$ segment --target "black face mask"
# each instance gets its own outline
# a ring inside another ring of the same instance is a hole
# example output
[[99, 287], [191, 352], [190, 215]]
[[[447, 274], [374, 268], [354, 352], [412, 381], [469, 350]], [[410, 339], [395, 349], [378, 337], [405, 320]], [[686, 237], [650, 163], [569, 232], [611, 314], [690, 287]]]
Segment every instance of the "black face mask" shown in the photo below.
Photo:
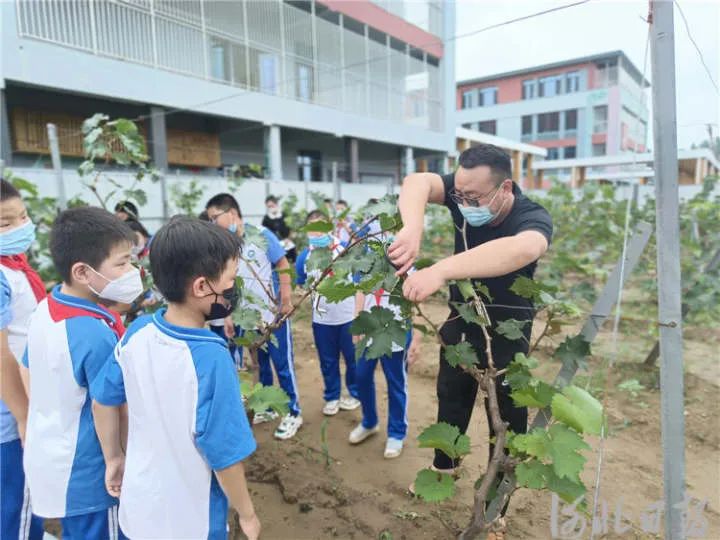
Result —
[[[208, 320], [222, 319], [232, 314], [236, 309], [240, 296], [240, 292], [235, 282], [232, 287], [226, 289], [220, 294], [217, 293], [211, 288], [213, 292], [207, 296], [215, 295], [215, 301], [211, 305], [209, 313], [205, 315], [205, 319]], [[217, 301], [219, 297], [222, 297], [229, 305]]]

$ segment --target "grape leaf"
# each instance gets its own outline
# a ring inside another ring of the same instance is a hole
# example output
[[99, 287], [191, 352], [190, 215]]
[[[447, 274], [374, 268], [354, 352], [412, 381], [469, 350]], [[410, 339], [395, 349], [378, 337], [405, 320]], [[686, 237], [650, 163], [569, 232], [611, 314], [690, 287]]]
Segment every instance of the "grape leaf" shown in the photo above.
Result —
[[573, 428], [580, 433], [588, 433], [599, 435], [603, 424], [603, 407], [599, 401], [586, 391], [573, 385], [564, 387], [561, 393], [557, 393], [552, 399], [552, 414], [559, 421]]
[[562, 424], [555, 423], [549, 429], [547, 433], [550, 439], [549, 452], [552, 458], [552, 462], [553, 468], [558, 477], [565, 478], [575, 481], [580, 481], [579, 474], [583, 469], [586, 459], [579, 451], [590, 449], [590, 447], [579, 434]]
[[525, 387], [517, 390], [513, 390], [511, 396], [516, 406], [520, 407], [525, 406], [525, 407], [544, 408], [550, 406], [554, 395], [558, 392], [555, 388], [544, 382], [533, 378]]
[[260, 311], [247, 307], [235, 310], [232, 315], [233, 324], [240, 326], [241, 329], [246, 330], [255, 330], [259, 328], [262, 319]]
[[493, 299], [489, 291], [488, 287], [476, 280], [474, 281], [467, 279], [454, 281], [454, 283], [458, 288], [462, 296], [466, 301], [473, 300], [478, 292], [479, 293], [491, 302]]
[[516, 353], [515, 357], [508, 367], [505, 379], [508, 383], [513, 391], [525, 389], [533, 378], [530, 369], [537, 367], [538, 363], [533, 357], [528, 358], [524, 353]]
[[445, 360], [453, 367], [462, 366], [471, 367], [477, 362], [478, 356], [471, 344], [467, 342], [462, 342], [456, 345], [449, 345], [444, 348]]
[[422, 433], [418, 436], [419, 448], [432, 448], [440, 450], [449, 457], [455, 459], [470, 453], [470, 440], [468, 436], [460, 433], [460, 429], [455, 426], [443, 422], [432, 425], [424, 429]]
[[591, 354], [590, 344], [582, 335], [578, 334], [572, 338], [568, 336], [555, 352], [555, 356], [564, 364], [569, 364], [583, 369], [587, 368], [584, 359]]
[[370, 312], [365, 311], [361, 312], [351, 325], [351, 334], [365, 336], [363, 340], [366, 347], [363, 355], [367, 359], [373, 359], [392, 354], [392, 344], [396, 344], [404, 348], [407, 337], [407, 330], [402, 322], [396, 320], [393, 312], [389, 309], [377, 306], [373, 306]]
[[524, 434], [516, 434], [509, 442], [508, 447], [516, 453], [520, 453], [532, 456], [542, 460], [550, 455], [550, 440], [547, 431], [542, 428], [535, 428], [530, 433]]
[[453, 306], [464, 321], [471, 324], [482, 325], [486, 325], [487, 321], [477, 313], [474, 305], [469, 303], [464, 304], [457, 302], [452, 302]]
[[455, 482], [453, 477], [449, 474], [439, 473], [426, 468], [418, 472], [414, 485], [414, 490], [417, 495], [427, 502], [439, 502], [452, 497], [455, 492]]
[[330, 250], [326, 248], [317, 248], [312, 250], [306, 260], [306, 268], [308, 273], [316, 270], [324, 271], [332, 262], [332, 254]]
[[246, 407], [257, 413], [263, 412], [271, 409], [280, 414], [287, 414], [288, 410], [289, 398], [287, 394], [278, 386], [264, 386], [259, 383], [254, 385], [244, 382], [241, 385], [241, 393], [247, 398]]
[[498, 322], [496, 329], [496, 332], [510, 340], [518, 340], [524, 338], [523, 328], [532, 321], [526, 320], [521, 321], [513, 319], [509, 319]]
[[339, 275], [351, 275], [368, 273], [371, 269], [373, 264], [373, 260], [372, 256], [362, 249], [361, 245], [344, 252], [337, 258], [333, 264], [333, 271]]
[[[581, 480], [573, 480], [557, 476], [549, 465], [549, 471], [546, 477], [547, 483], [547, 489], [556, 493], [563, 500], [569, 504], [573, 504], [581, 497], [585, 495], [586, 489]], [[587, 504], [585, 500], [578, 504], [578, 509], [584, 510]]]
[[252, 225], [248, 225], [246, 224], [244, 228], [243, 237], [243, 254], [245, 246], [254, 245], [261, 250], [264, 251], [267, 249], [267, 241], [261, 229]]
[[300, 232], [304, 233], [313, 232], [328, 233], [334, 230], [334, 226], [331, 221], [320, 220], [312, 221], [300, 228]]
[[513, 293], [520, 297], [532, 300], [537, 300], [541, 291], [540, 285], [532, 279], [520, 275], [514, 282], [510, 289]]
[[544, 464], [535, 458], [528, 461], [519, 463], [515, 470], [518, 485], [532, 489], [544, 489], [547, 485], [548, 477], [552, 472], [551, 466]]
[[368, 204], [361, 211], [367, 216], [379, 216], [384, 215], [393, 217], [398, 213], [397, 202], [397, 195], [386, 195], [376, 203]]
[[349, 282], [346, 277], [335, 275], [325, 279], [316, 289], [318, 293], [322, 296], [330, 303], [337, 303], [355, 295], [356, 287], [353, 283]]

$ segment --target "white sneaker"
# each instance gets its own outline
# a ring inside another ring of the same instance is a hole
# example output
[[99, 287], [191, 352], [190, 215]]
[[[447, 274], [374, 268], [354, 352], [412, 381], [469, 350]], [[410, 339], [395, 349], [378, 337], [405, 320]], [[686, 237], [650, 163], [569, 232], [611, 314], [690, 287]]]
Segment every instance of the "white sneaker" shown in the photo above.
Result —
[[399, 457], [401, 455], [403, 448], [403, 440], [392, 438], [388, 438], [385, 449], [384, 454], [385, 459], [391, 459]]
[[335, 415], [339, 412], [340, 408], [340, 400], [332, 400], [326, 402], [322, 410], [323, 414], [327, 416], [331, 416]]
[[361, 423], [349, 434], [349, 442], [352, 444], [358, 444], [362, 442], [379, 431], [379, 426], [377, 425], [374, 427], [369, 429], [365, 428]]
[[275, 438], [280, 439], [289, 439], [296, 435], [297, 432], [304, 422], [300, 415], [296, 416], [292, 416], [291, 414], [286, 414], [283, 418], [274, 434]]
[[266, 411], [258, 413], [255, 413], [253, 420], [253, 425], [259, 424], [272, 421], [278, 418], [280, 416], [275, 411], [269, 410], [271, 411]]
[[359, 400], [351, 396], [342, 396], [339, 401], [339, 408], [347, 411], [354, 410], [360, 407], [361, 403]]

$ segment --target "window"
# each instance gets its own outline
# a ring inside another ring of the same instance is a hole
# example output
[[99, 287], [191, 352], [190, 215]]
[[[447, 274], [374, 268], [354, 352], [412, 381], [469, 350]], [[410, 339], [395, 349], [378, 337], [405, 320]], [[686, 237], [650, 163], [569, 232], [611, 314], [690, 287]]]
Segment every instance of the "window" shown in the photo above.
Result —
[[277, 91], [277, 81], [278, 59], [276, 55], [271, 53], [261, 53], [259, 56], [260, 78], [260, 91], [269, 94], [275, 94]]
[[559, 130], [559, 112], [554, 112], [552, 113], [543, 113], [538, 115], [538, 134], [546, 134], [551, 133], [556, 134]]
[[522, 135], [531, 135], [532, 133], [532, 118], [531, 114], [526, 116], [522, 116]]
[[478, 89], [478, 106], [489, 106], [496, 105], [497, 101], [497, 88], [491, 86], [491, 88]]
[[320, 152], [314, 151], [302, 151], [298, 151], [297, 159], [298, 167], [298, 177], [300, 181], [312, 182], [322, 181], [322, 156]]
[[564, 148], [564, 153], [563, 155], [565, 159], [571, 159], [576, 157], [576, 146], [568, 146]]
[[607, 105], [602, 105], [600, 106], [595, 106], [593, 109], [593, 133], [601, 133], [607, 131], [607, 125], [608, 109]]
[[478, 131], [489, 134], [496, 135], [496, 120], [491, 120], [489, 121], [483, 121], [479, 122], [478, 127]]
[[313, 77], [312, 69], [310, 66], [303, 64], [296, 64], [296, 97], [304, 101], [312, 101]]
[[565, 118], [565, 131], [573, 131], [577, 130], [577, 110], [568, 110], [564, 112]]
[[533, 99], [535, 96], [535, 80], [525, 80], [522, 84], [522, 99], [524, 100], [529, 99]]
[[547, 155], [546, 159], [549, 160], [555, 160], [559, 159], [560, 155], [560, 149], [558, 148], [547, 148]]
[[599, 143], [597, 144], [593, 144], [592, 147], [592, 153], [593, 157], [602, 156], [606, 155], [606, 144], [604, 143]]
[[562, 93], [562, 78], [559, 76], [551, 76], [547, 77], [539, 78], [538, 95], [540, 97], [551, 97]]
[[601, 87], [616, 85], [618, 81], [618, 72], [617, 59], [596, 63], [597, 73], [597, 81], [596, 86]]
[[566, 74], [566, 92], [569, 93], [578, 92], [580, 89], [580, 75], [578, 71], [573, 71]]
[[467, 109], [475, 107], [475, 100], [474, 98], [476, 93], [475, 90], [471, 90], [467, 91], [464, 91], [462, 95], [462, 104], [461, 109]]

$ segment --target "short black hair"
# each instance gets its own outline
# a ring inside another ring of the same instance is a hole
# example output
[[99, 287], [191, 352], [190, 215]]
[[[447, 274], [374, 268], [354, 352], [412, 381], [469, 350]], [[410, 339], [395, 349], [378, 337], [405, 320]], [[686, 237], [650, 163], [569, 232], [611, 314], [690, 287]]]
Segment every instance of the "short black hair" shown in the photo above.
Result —
[[143, 237], [148, 238], [151, 236], [147, 230], [139, 221], [133, 220], [128, 220], [126, 223], [129, 228], [135, 232], [139, 232]]
[[114, 212], [123, 212], [127, 214], [132, 218], [136, 220], [139, 218], [139, 213], [138, 209], [136, 205], [130, 201], [125, 200], [120, 202], [116, 204]]
[[15, 198], [21, 198], [19, 191], [8, 181], [4, 179], [0, 179], [0, 202]]
[[346, 200], [342, 199], [340, 199], [336, 201], [336, 205], [339, 204], [341, 204], [347, 207], [349, 206]]
[[211, 207], [216, 207], [226, 211], [234, 208], [237, 212], [239, 217], [243, 217], [240, 208], [240, 207], [236, 199], [231, 194], [227, 193], [221, 193], [214, 196], [207, 202], [205, 207], [206, 211]]
[[319, 219], [320, 220], [325, 220], [327, 219], [327, 215], [323, 212], [321, 210], [315, 209], [308, 213], [308, 214], [305, 221], [306, 224], [313, 220]]
[[272, 202], [276, 204], [278, 203], [278, 199], [276, 196], [272, 195], [268, 195], [265, 200], [265, 203]]
[[241, 244], [240, 239], [222, 227], [187, 216], [175, 216], [154, 235], [150, 256], [150, 266], [155, 285], [168, 302], [184, 302], [187, 289], [192, 280], [202, 276], [214, 281], [219, 278], [229, 260], [238, 257]]
[[326, 204], [332, 204], [332, 202], [333, 202], [331, 198], [325, 198], [323, 202]]
[[65, 283], [71, 283], [71, 269], [74, 264], [82, 262], [87, 264], [96, 270], [109, 255], [112, 249], [122, 243], [134, 244], [134, 234], [127, 224], [108, 211], [98, 207], [85, 206], [72, 208], [64, 211], [58, 215], [53, 224], [50, 234], [50, 251], [54, 266]]
[[198, 217], [201, 221], [210, 222], [207, 210], [202, 210], [198, 216]]
[[367, 202], [368, 205], [372, 204], [376, 204], [380, 201], [379, 200], [378, 198], [369, 198]]
[[465, 169], [471, 169], [480, 166], [488, 166], [495, 181], [498, 185], [506, 179], [512, 177], [511, 162], [509, 155], [503, 150], [495, 145], [487, 144], [480, 144], [464, 150], [459, 157], [459, 165]]

